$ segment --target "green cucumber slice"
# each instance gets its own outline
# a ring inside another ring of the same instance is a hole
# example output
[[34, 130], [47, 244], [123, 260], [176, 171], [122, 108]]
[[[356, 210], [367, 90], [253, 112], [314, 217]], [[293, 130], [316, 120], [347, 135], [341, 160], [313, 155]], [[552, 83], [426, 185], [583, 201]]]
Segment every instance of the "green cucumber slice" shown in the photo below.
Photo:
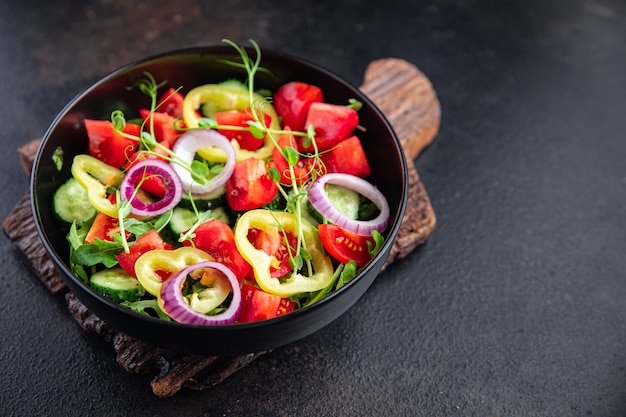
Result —
[[138, 280], [120, 267], [102, 270], [95, 273], [90, 277], [90, 285], [95, 291], [117, 303], [139, 300], [145, 293], [144, 289], [140, 284]]
[[54, 211], [57, 217], [64, 222], [71, 223], [75, 221], [80, 224], [87, 222], [93, 218], [97, 214], [97, 210], [89, 203], [87, 191], [72, 177], [71, 177], [57, 189], [53, 197], [53, 205]]

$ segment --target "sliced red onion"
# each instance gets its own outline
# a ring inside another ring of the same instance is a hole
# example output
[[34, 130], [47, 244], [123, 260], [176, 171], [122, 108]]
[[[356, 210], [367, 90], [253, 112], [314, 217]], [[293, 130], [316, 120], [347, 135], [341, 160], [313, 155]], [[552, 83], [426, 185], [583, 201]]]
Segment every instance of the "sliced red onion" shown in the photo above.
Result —
[[[203, 194], [211, 192], [224, 184], [233, 172], [236, 161], [236, 152], [229, 140], [225, 136], [212, 129], [190, 130], [180, 137], [176, 142], [172, 150], [180, 160], [184, 161], [185, 166], [176, 162], [176, 160], [172, 160], [171, 164], [181, 180], [184, 191], [191, 191], [192, 194]], [[189, 171], [189, 167], [193, 161], [198, 150], [210, 146], [216, 146], [223, 150], [226, 155], [226, 162], [224, 167], [220, 173], [209, 180], [209, 184], [207, 185], [196, 182]]]
[[[221, 325], [234, 323], [237, 319], [241, 310], [242, 299], [239, 283], [233, 272], [226, 266], [217, 262], [207, 261], [191, 265], [178, 272], [162, 285], [160, 295], [163, 309], [171, 318], [180, 323], [202, 325]], [[194, 311], [189, 305], [182, 293], [181, 289], [187, 276], [193, 271], [202, 268], [209, 268], [214, 269], [224, 274], [228, 280], [232, 288], [232, 297], [229, 307], [222, 312], [216, 315], [207, 315]]]
[[[146, 159], [136, 163], [129, 169], [120, 186], [120, 193], [130, 203], [133, 214], [140, 216], [156, 216], [166, 212], [174, 207], [180, 202], [182, 195], [182, 185], [178, 176], [169, 163], [159, 159]], [[157, 176], [161, 178], [165, 187], [165, 196], [154, 203], [146, 203], [140, 200], [135, 194], [141, 180], [145, 176]]]
[[[390, 212], [387, 200], [384, 196], [377, 188], [367, 181], [363, 179], [349, 174], [341, 173], [330, 173], [317, 178], [308, 191], [308, 198], [310, 202], [317, 211], [331, 222], [343, 228], [356, 234], [369, 236], [373, 230], [380, 232], [384, 230], [387, 226], [389, 221]], [[376, 205], [380, 212], [378, 216], [374, 219], [365, 221], [355, 220], [346, 216], [334, 207], [329, 199], [325, 189], [326, 184], [333, 184], [347, 188], [355, 191], [367, 198]]]

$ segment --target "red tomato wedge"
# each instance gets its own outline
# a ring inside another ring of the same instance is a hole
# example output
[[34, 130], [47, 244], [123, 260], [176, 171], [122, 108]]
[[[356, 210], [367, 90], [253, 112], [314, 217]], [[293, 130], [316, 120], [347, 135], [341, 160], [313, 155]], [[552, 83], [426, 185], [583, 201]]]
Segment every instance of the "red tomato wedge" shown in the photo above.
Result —
[[[268, 164], [269, 168], [274, 167], [280, 172], [280, 178], [279, 182], [284, 185], [291, 185], [292, 181], [289, 169], [289, 164], [283, 155], [282, 150], [286, 147], [292, 147], [297, 152], [299, 152], [297, 142], [292, 134], [285, 133], [281, 135], [277, 143], [278, 147], [275, 147], [272, 152], [272, 160]], [[298, 162], [294, 168], [294, 175], [297, 184], [301, 184], [309, 180], [309, 176], [308, 171], [304, 163], [299, 158]]]
[[[306, 126], [313, 125], [315, 129], [315, 139], [319, 151], [324, 151], [330, 149], [340, 142], [352, 135], [353, 131], [358, 124], [359, 119], [357, 113], [354, 109], [348, 107], [326, 103], [311, 103], [305, 124]], [[313, 145], [305, 146], [301, 145], [301, 149], [305, 151], [309, 152], [314, 150]]]
[[312, 103], [324, 101], [322, 91], [319, 87], [302, 82], [294, 81], [283, 85], [274, 93], [273, 100], [274, 107], [278, 115], [282, 120], [282, 126], [290, 128], [297, 131], [306, 131], [306, 121], [309, 109]]
[[163, 241], [163, 240], [157, 232], [156, 230], [151, 230], [142, 235], [129, 246], [129, 253], [123, 252], [117, 256], [118, 263], [124, 270], [136, 278], [135, 267], [135, 263], [140, 256], [149, 251], [159, 249], [174, 249], [171, 245]]
[[[247, 123], [255, 120], [249, 110], [239, 111], [241, 110], [232, 110], [228, 111], [215, 113], [216, 122], [220, 125], [243, 127], [247, 128], [251, 125]], [[218, 129], [218, 132], [230, 139], [238, 140], [240, 148], [252, 151], [256, 150], [262, 146], [264, 142], [263, 138], [256, 138], [251, 132], [247, 131], [238, 130]], [[271, 116], [264, 114], [263, 117], [263, 122], [267, 128], [270, 126], [272, 121]]]
[[242, 323], [258, 321], [264, 320], [276, 317], [280, 315], [289, 313], [295, 309], [295, 303], [286, 298], [282, 298], [276, 295], [270, 294], [258, 288], [245, 283], [242, 287], [242, 309], [239, 317], [238, 322]]
[[226, 199], [230, 207], [236, 211], [251, 210], [262, 206], [271, 202], [275, 197], [278, 191], [277, 185], [269, 176], [266, 169], [265, 161], [255, 158], [249, 158], [235, 164], [233, 173], [229, 179], [225, 182], [226, 195]]
[[231, 269], [240, 282], [247, 276], [251, 269], [251, 267], [239, 252], [236, 246], [232, 229], [225, 222], [215, 219], [211, 219], [196, 228], [194, 237], [190, 241], [186, 240], [182, 244], [186, 246], [193, 246], [206, 252], [210, 255], [218, 262], [222, 263]]
[[270, 275], [275, 278], [280, 278], [291, 272], [291, 266], [289, 260], [289, 251], [294, 252], [297, 242], [296, 237], [290, 233], [286, 233], [287, 238], [290, 248], [287, 248], [284, 235], [280, 234], [272, 235], [260, 229], [252, 228], [248, 231], [248, 239], [256, 249], [263, 250], [267, 255], [274, 256], [277, 261], [277, 265], [270, 268]]
[[183, 106], [184, 98], [183, 94], [177, 91], [173, 88], [170, 88], [162, 94], [157, 103], [157, 110], [160, 112], [166, 113], [175, 118], [179, 119], [183, 119]]
[[[171, 149], [176, 140], [181, 134], [181, 132], [175, 129], [176, 118], [165, 112], [155, 112], [151, 113], [148, 109], [141, 109], [140, 114], [145, 122], [144, 130], [150, 131], [152, 124], [154, 129], [153, 134], [156, 141]], [[150, 119], [152, 116], [152, 122]]]
[[118, 223], [118, 219], [109, 216], [103, 213], [98, 212], [85, 238], [85, 243], [90, 244], [94, 243], [95, 238], [105, 241], [114, 241], [114, 234], [121, 232]]
[[342, 141], [329, 151], [322, 153], [320, 157], [326, 168], [326, 173], [344, 173], [353, 175], [364, 178], [370, 175], [371, 171], [368, 160], [360, 140], [357, 136], [352, 136]]
[[[112, 122], [108, 120], [97, 120], [85, 119], [84, 122], [88, 137], [88, 149], [89, 155], [96, 158], [109, 165], [117, 168], [121, 168], [131, 154], [137, 149], [139, 142], [136, 140], [126, 138], [116, 132]], [[138, 138], [140, 134], [141, 127], [135, 124], [127, 123], [122, 132]]]
[[319, 224], [318, 229], [321, 241], [324, 247], [331, 257], [344, 264], [353, 259], [358, 267], [362, 266], [369, 262], [372, 258], [369, 252], [367, 242], [375, 243], [373, 237], [369, 236], [358, 235], [332, 224]]

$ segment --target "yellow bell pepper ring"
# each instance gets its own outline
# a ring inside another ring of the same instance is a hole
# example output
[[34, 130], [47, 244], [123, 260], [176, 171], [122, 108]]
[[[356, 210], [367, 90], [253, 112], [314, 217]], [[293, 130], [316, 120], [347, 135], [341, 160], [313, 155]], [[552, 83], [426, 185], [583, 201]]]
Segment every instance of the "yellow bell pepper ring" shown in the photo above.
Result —
[[76, 180], [87, 192], [89, 201], [94, 208], [107, 215], [115, 218], [118, 216], [116, 204], [110, 201], [107, 195], [107, 188], [121, 185], [125, 174], [120, 170], [101, 161], [89, 155], [82, 154], [74, 157], [71, 169], [72, 175]]
[[281, 229], [297, 235], [298, 223], [296, 216], [290, 213], [282, 212], [275, 212], [263, 209], [257, 209], [246, 212], [238, 220], [234, 228], [235, 242], [240, 253], [252, 266], [256, 282], [265, 291], [284, 298], [300, 293], [318, 291], [330, 285], [333, 275], [333, 268], [331, 260], [325, 252], [316, 228], [301, 218], [300, 225], [305, 246], [311, 256], [311, 260], [314, 271], [310, 276], [303, 275], [296, 271], [292, 271], [291, 275], [286, 280], [271, 277], [270, 267], [276, 262], [276, 257], [267, 254], [262, 250], [255, 248], [248, 238], [248, 231], [253, 228], [260, 229], [268, 233], [274, 233], [279, 224]]
[[188, 266], [207, 261], [214, 261], [213, 257], [207, 253], [199, 249], [191, 247], [182, 247], [174, 250], [159, 249], [146, 252], [137, 259], [135, 266], [135, 272], [140, 283], [147, 292], [157, 297], [160, 297], [160, 292], [163, 281], [163, 276], [159, 274], [159, 271], [165, 272], [171, 274], [178, 272]]
[[[189, 128], [197, 128], [199, 124], [199, 118], [196, 111], [205, 103], [212, 103], [219, 111], [234, 110], [243, 110], [251, 107], [249, 90], [229, 86], [214, 84], [208, 84], [194, 88], [186, 94], [183, 103], [183, 118], [185, 125]], [[245, 150], [235, 146], [237, 153], [237, 162], [253, 157], [260, 159], [265, 159], [269, 157], [274, 147], [274, 143], [268, 135], [265, 136], [263, 145], [258, 149], [254, 151]], [[253, 97], [254, 105], [272, 118], [270, 129], [280, 130], [279, 118], [273, 106], [261, 95], [254, 93]], [[208, 160], [216, 162], [226, 162], [226, 157], [223, 151], [216, 146], [199, 149], [198, 154]]]

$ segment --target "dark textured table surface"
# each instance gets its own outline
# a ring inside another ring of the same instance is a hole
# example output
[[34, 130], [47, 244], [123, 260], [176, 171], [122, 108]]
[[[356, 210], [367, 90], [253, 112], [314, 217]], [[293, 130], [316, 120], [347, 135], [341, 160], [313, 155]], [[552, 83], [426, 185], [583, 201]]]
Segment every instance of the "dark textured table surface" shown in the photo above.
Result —
[[0, 77], [3, 162], [0, 166], [1, 211], [4, 219], [29, 186], [16, 155], [17, 147], [41, 135], [67, 101], [104, 74], [140, 57], [178, 47], [219, 43], [225, 37], [241, 43], [252, 37], [263, 47], [287, 52], [319, 63], [358, 86], [368, 62], [385, 57], [401, 57], [417, 65], [432, 81], [442, 105], [442, 124], [436, 140], [417, 160], [417, 166], [438, 217], [438, 227], [425, 245], [384, 272], [361, 300], [347, 314], [316, 334], [264, 356], [213, 389], [201, 392], [184, 390], [172, 398], [156, 398], [145, 378], [126, 373], [115, 361], [111, 346], [82, 331], [67, 311], [63, 299], [49, 294], [18, 259], [5, 235], [0, 238], [3, 265], [0, 281], [0, 415], [207, 416], [271, 415], [280, 416], [622, 416], [626, 414], [626, 3], [617, 0], [527, 1], [454, 1], [450, 0], [370, 2], [242, 1], [20, 1], [0, 2]]

